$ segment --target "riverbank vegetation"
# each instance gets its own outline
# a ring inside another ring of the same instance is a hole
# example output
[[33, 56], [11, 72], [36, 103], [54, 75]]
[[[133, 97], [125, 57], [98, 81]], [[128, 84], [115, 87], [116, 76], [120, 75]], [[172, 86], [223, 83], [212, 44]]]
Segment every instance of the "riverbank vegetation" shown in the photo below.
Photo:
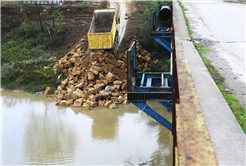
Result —
[[[160, 19], [158, 17], [158, 6], [162, 4], [163, 5], [171, 5], [173, 1], [161, 1], [163, 2], [157, 1], [139, 1], [137, 5], [138, 6], [142, 8], [144, 8], [142, 13], [140, 13], [136, 15], [136, 19], [138, 20], [138, 24], [139, 32], [138, 40], [141, 46], [149, 52], [150, 52], [152, 61], [151, 62], [148, 67], [143, 70], [143, 71], [148, 72], [169, 72], [170, 70], [170, 52], [165, 48], [153, 39], [150, 35], [151, 31], [151, 27], [150, 23], [151, 19], [151, 14], [154, 10], [156, 14], [156, 27], [162, 27], [164, 26]], [[166, 23], [166, 25], [170, 25], [170, 23]]]
[[20, 1], [1, 1], [1, 6], [8, 5], [20, 5]]
[[178, 1], [180, 6], [181, 6], [185, 19], [189, 34], [194, 45], [211, 75], [219, 89], [227, 102], [235, 116], [240, 125], [245, 133], [246, 135], [246, 108], [242, 106], [242, 105], [238, 99], [232, 95], [228, 93], [225, 89], [226, 89], [223, 85], [224, 78], [218, 71], [203, 54], [204, 52], [209, 51], [210, 51], [210, 49], [201, 45], [197, 44], [192, 37], [192, 31], [190, 30], [189, 21], [185, 15], [185, 11], [184, 7], [180, 1]]
[[[49, 27], [46, 25], [44, 29], [42, 30], [39, 23], [36, 21], [32, 21], [24, 20], [24, 22], [17, 18], [13, 18], [12, 17], [1, 19], [1, 84], [4, 88], [9, 89], [21, 89], [32, 92], [44, 90], [49, 85], [54, 90], [60, 82], [57, 78], [57, 75], [54, 75], [53, 67], [55, 63], [48, 59], [52, 56], [59, 58], [57, 52], [66, 42], [69, 38], [69, 34], [66, 32], [61, 30], [57, 21], [57, 28]], [[57, 74], [62, 73], [61, 70], [57, 69]]]

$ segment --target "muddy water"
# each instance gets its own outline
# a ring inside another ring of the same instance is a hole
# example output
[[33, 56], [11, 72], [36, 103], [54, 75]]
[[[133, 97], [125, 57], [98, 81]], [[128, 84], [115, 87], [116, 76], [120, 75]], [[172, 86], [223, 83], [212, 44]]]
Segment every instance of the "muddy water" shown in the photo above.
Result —
[[[60, 164], [93, 165], [110, 165], [114, 164], [121, 165], [127, 165], [128, 162], [136, 165], [148, 161], [150, 165], [164, 165], [168, 163], [172, 164], [172, 136], [171, 132], [151, 118], [131, 104], [125, 105], [119, 105], [119, 108], [115, 110], [99, 107], [89, 110], [71, 107], [57, 107], [53, 99], [26, 93], [2, 92], [1, 95], [2, 117], [2, 165], [13, 165], [22, 164], [26, 165], [33, 164], [37, 165], [44, 164]], [[157, 112], [171, 121], [171, 114], [157, 102], [148, 103], [150, 107], [154, 108]]]

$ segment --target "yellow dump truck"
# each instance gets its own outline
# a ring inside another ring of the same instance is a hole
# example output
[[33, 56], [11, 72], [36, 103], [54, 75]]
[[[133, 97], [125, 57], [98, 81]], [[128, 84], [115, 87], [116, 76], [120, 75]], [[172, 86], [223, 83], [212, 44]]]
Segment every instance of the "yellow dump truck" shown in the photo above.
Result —
[[115, 53], [116, 49], [116, 44], [118, 41], [118, 34], [117, 25], [116, 20], [117, 22], [116, 13], [116, 9], [98, 9], [94, 10], [93, 18], [91, 23], [89, 31], [87, 35], [88, 36], [88, 40], [89, 48], [93, 50], [94, 49], [108, 49]]

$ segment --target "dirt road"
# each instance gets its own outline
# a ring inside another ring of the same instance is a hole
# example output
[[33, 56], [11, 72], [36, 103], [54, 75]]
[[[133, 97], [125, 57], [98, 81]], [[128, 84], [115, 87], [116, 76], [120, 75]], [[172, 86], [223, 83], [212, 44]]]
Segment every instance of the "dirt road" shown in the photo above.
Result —
[[138, 34], [138, 31], [136, 31], [136, 24], [131, 23], [135, 20], [132, 17], [132, 13], [135, 12], [137, 12], [132, 8], [135, 8], [136, 4], [136, 1], [134, 0], [125, 1], [119, 0], [107, 0], [107, 7], [110, 8], [116, 8], [117, 12], [117, 17], [120, 18], [120, 22], [117, 27], [119, 32], [119, 44], [116, 46], [119, 53], [120, 52], [124, 51], [130, 46], [128, 46], [133, 37]]
[[191, 29], [194, 33], [192, 35], [197, 43], [201, 44], [210, 48], [212, 50], [204, 54], [219, 71], [225, 78], [224, 86], [226, 87], [228, 92], [229, 92], [235, 96], [245, 105], [246, 88], [245, 87], [245, 6], [242, 4], [233, 3], [215, 2], [183, 2], [184, 7], [188, 10], [185, 12], [187, 17], [190, 22]]

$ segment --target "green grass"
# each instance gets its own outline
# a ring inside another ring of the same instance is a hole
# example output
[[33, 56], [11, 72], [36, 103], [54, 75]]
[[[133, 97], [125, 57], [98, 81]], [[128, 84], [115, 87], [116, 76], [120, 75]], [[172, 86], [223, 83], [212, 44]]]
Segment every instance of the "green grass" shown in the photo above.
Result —
[[217, 85], [224, 97], [231, 109], [240, 125], [245, 133], [246, 133], [246, 110], [241, 104], [237, 98], [232, 95], [227, 93], [225, 90], [225, 89], [222, 84], [218, 83], [216, 83]]
[[1, 1], [1, 5], [3, 6], [8, 5], [20, 5], [20, 1]]
[[36, 59], [40, 57], [47, 58], [53, 55], [54, 56], [55, 55], [51, 52], [57, 51], [60, 45], [61, 46], [65, 44], [68, 39], [68, 34], [65, 32], [56, 33], [50, 34], [46, 31], [44, 32], [40, 32], [40, 29], [36, 23], [30, 23], [26, 26], [21, 25], [20, 27], [12, 29], [10, 32], [3, 32], [2, 36], [1, 45], [1, 63], [8, 63], [16, 61], [21, 61], [25, 60]]
[[68, 6], [70, 5], [75, 6], [88, 6], [92, 4], [93, 3], [95, 2], [93, 1], [89, 1], [87, 2], [77, 2], [79, 3], [74, 2], [73, 4], [62, 4]]
[[236, 118], [244, 132], [246, 135], [246, 107], [245, 109], [237, 98], [230, 94], [225, 91], [225, 87], [223, 86], [223, 82], [225, 78], [223, 76], [222, 77], [218, 71], [203, 54], [205, 52], [209, 51], [211, 50], [207, 47], [203, 47], [202, 45], [196, 44], [196, 43], [192, 37], [192, 32], [190, 29], [189, 22], [186, 16], [184, 10], [185, 12], [184, 6], [180, 3], [182, 2], [178, 1], [181, 8], [183, 12], [188, 30], [191, 37], [193, 43], [197, 50], [203, 61], [206, 66], [219, 89], [227, 102]]
[[[41, 32], [39, 27], [37, 23], [33, 22], [29, 22], [25, 27], [20, 23], [19, 27], [14, 26], [14, 27], [5, 22], [12, 21], [8, 19], [4, 19], [0, 22], [5, 26], [9, 26], [9, 30], [2, 31], [1, 48], [1, 84], [4, 88], [9, 89], [22, 89], [29, 92], [42, 91], [49, 85], [53, 90], [61, 83], [57, 79], [58, 74], [62, 73], [61, 69], [57, 71], [57, 75], [55, 75], [52, 67], [56, 64], [48, 60], [51, 56], [56, 56], [58, 60], [60, 56], [56, 54], [56, 51], [61, 51], [57, 49], [67, 43], [70, 35], [63, 31], [58, 33], [53, 32], [49, 34], [47, 31]], [[44, 65], [49, 68], [47, 70], [43, 70]], [[0, 27], [4, 30], [3, 26]]]

